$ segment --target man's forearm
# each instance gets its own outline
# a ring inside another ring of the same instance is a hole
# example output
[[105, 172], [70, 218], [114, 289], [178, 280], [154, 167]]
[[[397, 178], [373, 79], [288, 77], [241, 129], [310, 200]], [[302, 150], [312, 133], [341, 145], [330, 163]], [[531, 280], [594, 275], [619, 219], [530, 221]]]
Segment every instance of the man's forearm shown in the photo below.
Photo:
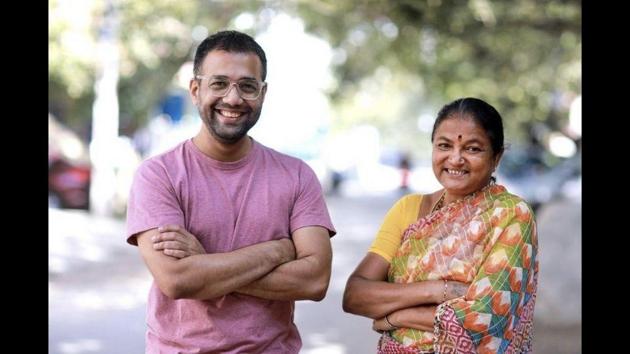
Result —
[[315, 256], [309, 256], [282, 264], [266, 275], [236, 290], [237, 292], [262, 298], [273, 300], [285, 300], [289, 301], [300, 300], [310, 300], [319, 301], [323, 299], [327, 290], [330, 278], [331, 270], [330, 261], [326, 260], [321, 260]]
[[295, 258], [294, 257], [291, 240], [282, 240], [265, 242], [226, 253], [204, 254], [187, 257], [177, 261], [174, 274], [176, 278], [177, 298], [184, 298], [204, 300], [218, 297], [229, 293], [264, 276], [280, 265]]

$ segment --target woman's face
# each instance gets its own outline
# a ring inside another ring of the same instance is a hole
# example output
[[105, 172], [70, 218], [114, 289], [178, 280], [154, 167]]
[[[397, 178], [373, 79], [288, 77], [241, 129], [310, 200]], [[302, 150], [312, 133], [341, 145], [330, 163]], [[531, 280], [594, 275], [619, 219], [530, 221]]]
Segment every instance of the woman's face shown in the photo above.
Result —
[[471, 118], [466, 117], [462, 118], [459, 114], [455, 114], [442, 121], [436, 129], [433, 142], [432, 157], [432, 165], [435, 176], [445, 189], [450, 200], [459, 199], [482, 188], [488, 184], [492, 173], [498, 164], [501, 153], [494, 157], [490, 141], [484, 129]]

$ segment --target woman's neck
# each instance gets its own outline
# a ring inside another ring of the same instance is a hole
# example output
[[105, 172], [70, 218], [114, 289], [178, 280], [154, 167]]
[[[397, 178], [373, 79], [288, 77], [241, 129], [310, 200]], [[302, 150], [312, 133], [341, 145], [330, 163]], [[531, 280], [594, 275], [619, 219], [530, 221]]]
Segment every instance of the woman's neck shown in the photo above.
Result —
[[450, 193], [447, 191], [445, 191], [444, 194], [443, 200], [445, 205], [458, 200], [462, 199], [467, 195], [459, 195]]
[[447, 191], [449, 190], [444, 189], [443, 203], [446, 205], [452, 202], [462, 199], [479, 191], [482, 190], [488, 186], [493, 183], [490, 179], [484, 186], [480, 188], [473, 192], [466, 194], [458, 194]]

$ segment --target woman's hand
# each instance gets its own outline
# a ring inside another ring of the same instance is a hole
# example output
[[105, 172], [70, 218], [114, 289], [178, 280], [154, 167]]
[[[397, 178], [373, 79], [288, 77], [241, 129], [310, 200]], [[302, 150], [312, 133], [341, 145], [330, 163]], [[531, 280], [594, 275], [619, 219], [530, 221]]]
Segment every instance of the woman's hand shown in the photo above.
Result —
[[[448, 284], [446, 286], [443, 284], [443, 289], [439, 296], [439, 300], [438, 303], [440, 303], [456, 298], [464, 296], [472, 283], [463, 283], [463, 282], [447, 280]], [[446, 287], [446, 294], [444, 294], [444, 287]], [[442, 283], [444, 283], [443, 279]]]
[[159, 234], [152, 237], [153, 247], [156, 250], [162, 250], [164, 254], [179, 259], [198, 254], [205, 254], [206, 252], [202, 245], [196, 237], [178, 225], [166, 225], [158, 228]]
[[377, 332], [379, 333], [383, 333], [384, 331], [388, 331], [396, 329], [397, 328], [391, 325], [390, 324], [385, 317], [382, 318], [373, 320], [373, 322], [372, 329]]

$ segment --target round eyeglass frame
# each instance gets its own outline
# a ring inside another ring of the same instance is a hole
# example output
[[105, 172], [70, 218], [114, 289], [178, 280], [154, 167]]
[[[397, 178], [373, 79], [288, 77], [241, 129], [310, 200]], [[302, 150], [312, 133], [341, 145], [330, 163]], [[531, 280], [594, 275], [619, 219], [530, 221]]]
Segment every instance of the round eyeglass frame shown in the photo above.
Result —
[[[229, 81], [229, 86], [226, 90], [224, 94], [220, 95], [215, 93], [216, 92], [211, 91], [212, 95], [216, 97], [226, 97], [234, 86], [239, 97], [245, 100], [257, 100], [262, 92], [263, 88], [268, 84], [265, 82], [259, 82], [258, 80], [254, 80], [260, 83], [260, 87], [256, 96], [257, 97], [250, 97], [248, 98], [244, 97], [241, 91], [238, 86], [238, 81], [226, 80]], [[195, 79], [200, 79], [198, 80], [206, 79], [211, 80], [213, 77], [199, 75], [195, 75]]]

